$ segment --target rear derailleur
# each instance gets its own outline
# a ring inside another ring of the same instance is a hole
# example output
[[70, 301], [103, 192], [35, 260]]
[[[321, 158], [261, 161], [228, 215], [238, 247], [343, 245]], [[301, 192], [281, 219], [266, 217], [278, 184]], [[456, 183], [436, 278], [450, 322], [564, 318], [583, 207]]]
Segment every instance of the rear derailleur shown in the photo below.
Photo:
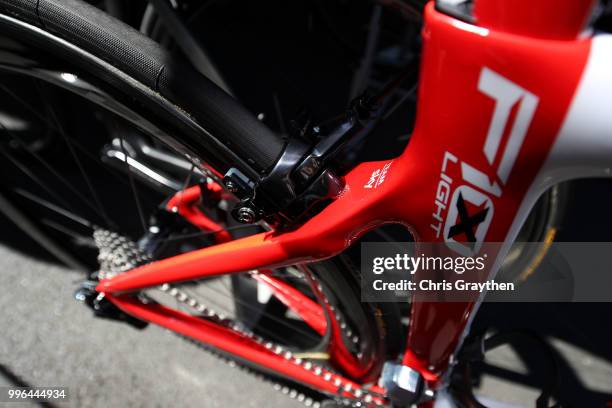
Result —
[[143, 329], [148, 326], [148, 323], [133, 317], [125, 313], [112, 303], [106, 299], [103, 293], [100, 293], [95, 290], [98, 282], [93, 280], [89, 280], [82, 283], [75, 293], [75, 299], [83, 303], [91, 308], [94, 314], [94, 316], [102, 318], [126, 323], [135, 328], [139, 329]]

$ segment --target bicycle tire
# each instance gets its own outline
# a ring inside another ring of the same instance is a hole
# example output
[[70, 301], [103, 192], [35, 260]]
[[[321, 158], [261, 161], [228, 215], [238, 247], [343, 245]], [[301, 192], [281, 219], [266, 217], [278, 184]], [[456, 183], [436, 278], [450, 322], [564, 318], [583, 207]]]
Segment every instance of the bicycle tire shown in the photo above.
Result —
[[270, 130], [231, 97], [189, 65], [177, 60], [159, 45], [129, 26], [81, 0], [0, 0], [0, 11], [21, 21], [33, 25], [53, 34], [102, 59], [161, 95], [171, 100], [192, 115], [227, 148], [232, 150], [259, 173], [265, 173], [275, 162], [284, 147], [283, 139]]

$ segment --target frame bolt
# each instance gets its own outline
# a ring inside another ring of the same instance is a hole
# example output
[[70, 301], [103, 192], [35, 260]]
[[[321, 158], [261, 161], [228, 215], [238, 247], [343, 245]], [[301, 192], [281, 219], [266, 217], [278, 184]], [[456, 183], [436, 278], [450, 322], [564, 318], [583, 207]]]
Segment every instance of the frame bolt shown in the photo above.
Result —
[[255, 222], [256, 218], [256, 214], [255, 214], [254, 210], [248, 207], [242, 207], [238, 209], [237, 214], [237, 220], [242, 223], [251, 223]]
[[229, 192], [234, 193], [238, 192], [238, 187], [233, 181], [229, 180], [225, 182], [225, 185]]

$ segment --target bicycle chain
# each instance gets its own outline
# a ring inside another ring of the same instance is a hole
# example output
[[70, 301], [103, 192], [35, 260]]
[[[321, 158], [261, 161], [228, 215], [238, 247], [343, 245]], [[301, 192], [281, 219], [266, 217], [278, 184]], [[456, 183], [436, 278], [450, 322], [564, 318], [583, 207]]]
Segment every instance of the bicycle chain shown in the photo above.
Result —
[[[246, 329], [240, 324], [218, 313], [175, 286], [165, 283], [157, 288], [206, 318], [224, 326], [236, 332], [277, 355], [281, 355], [288, 361], [322, 378], [334, 386], [338, 390], [333, 399], [341, 405], [357, 408], [370, 407], [385, 408], [380, 404], [375, 400], [384, 400], [384, 396], [362, 387], [354, 388], [352, 384], [342, 381], [338, 374], [326, 367], [314, 363], [310, 360], [297, 357], [290, 351], [282, 346], [266, 340]], [[100, 264], [98, 279], [104, 279], [130, 270], [143, 264], [151, 262], [150, 258], [139, 249], [136, 243], [117, 233], [101, 229], [96, 229], [93, 234], [96, 245], [99, 249], [98, 260]], [[278, 383], [273, 383], [274, 389], [286, 395], [303, 403], [308, 407], [320, 408], [321, 402], [315, 401], [299, 391]], [[196, 340], [188, 339], [193, 343], [200, 345], [203, 349], [223, 359], [228, 360], [252, 372], [253, 370]], [[330, 304], [330, 309], [341, 319], [340, 315]], [[340, 393], [350, 393], [352, 397], [345, 397]], [[264, 378], [259, 373], [257, 376]], [[316, 392], [322, 391], [312, 389]]]

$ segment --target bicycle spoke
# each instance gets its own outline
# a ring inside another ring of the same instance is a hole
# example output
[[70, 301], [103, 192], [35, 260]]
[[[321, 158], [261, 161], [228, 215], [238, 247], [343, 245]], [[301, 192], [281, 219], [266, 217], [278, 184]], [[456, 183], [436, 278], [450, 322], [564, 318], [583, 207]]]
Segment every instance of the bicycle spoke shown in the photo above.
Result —
[[46, 219], [42, 219], [41, 223], [50, 227], [72, 238], [73, 242], [80, 246], [84, 246], [95, 249], [96, 248], [95, 242], [91, 236], [83, 235], [77, 232], [65, 227], [65, 226], [50, 220]]
[[83, 218], [78, 216], [72, 212], [57, 206], [33, 194], [18, 188], [13, 191], [25, 198], [61, 215], [79, 224], [91, 229], [94, 227], [91, 223]]
[[386, 113], [383, 118], [383, 120], [385, 120], [393, 114], [407, 99], [415, 94], [417, 85], [415, 85], [406, 91], [404, 93], [401, 97]]
[[57, 131], [58, 130], [53, 124], [49, 122], [47, 118], [42, 115], [34, 108], [28, 103], [21, 98], [9, 89], [4, 85], [0, 83], [0, 89], [10, 96], [25, 108], [32, 114], [47, 125], [50, 128]]
[[[267, 317], [285, 327], [291, 330], [297, 330], [310, 339], [317, 342], [320, 339], [309, 333], [307, 333], [300, 330], [286, 322], [274, 316], [271, 313], [263, 311], [262, 315]], [[235, 297], [231, 294], [227, 294], [226, 297], [230, 298], [232, 301], [235, 300], [240, 304], [251, 310], [260, 311], [247, 302], [241, 300], [237, 297]], [[215, 301], [207, 297], [205, 302], [229, 315], [229, 314], [227, 309], [217, 301]], [[257, 329], [260, 333], [272, 338], [278, 337], [278, 333], [263, 327], [258, 327]], [[197, 293], [194, 294], [194, 290], [182, 288], [184, 292], [194, 298], [199, 298], [201, 294]], [[213, 289], [208, 287], [205, 283], [201, 285], [212, 291]], [[215, 291], [215, 295], [219, 293]]]
[[[315, 335], [303, 330], [290, 324], [284, 320], [269, 313], [264, 311], [263, 315], [269, 318], [275, 322], [289, 329], [297, 332], [309, 339], [314, 341], [318, 341], [320, 339]], [[229, 293], [225, 295], [224, 292], [216, 291], [205, 283], [200, 286], [204, 288], [211, 292], [220, 295], [222, 295], [232, 301], [236, 301], [238, 303], [242, 306], [250, 310], [258, 312], [258, 308], [243, 300], [238, 297], [236, 297]]]
[[129, 156], [125, 148], [124, 142], [124, 138], [119, 138], [120, 147], [124, 156], [124, 162], [127, 168], [128, 176], [132, 191], [138, 214], [142, 227], [143, 233], [145, 233], [146, 235], [147, 229], [144, 214], [142, 209], [140, 200], [135, 184], [134, 176], [132, 172], [131, 167], [128, 161]]
[[[114, 177], [116, 181], [128, 186], [124, 179], [111, 167], [105, 166], [100, 157], [93, 154], [86, 149], [80, 142], [64, 132], [64, 135], [70, 142], [74, 146], [83, 154], [87, 156], [91, 160], [101, 166], [106, 170]], [[59, 133], [60, 130], [44, 116], [39, 113], [31, 104], [21, 98], [5, 86], [0, 83], [0, 89], [10, 96], [31, 113], [35, 116], [49, 128]]]
[[[195, 165], [191, 163], [191, 167], [182, 185], [182, 187], [181, 191], [185, 191], [189, 185], [190, 182], [192, 177], [193, 172], [195, 168]], [[183, 199], [183, 195], [181, 195], [180, 197], [179, 204], [179, 208], [182, 203]]]
[[[208, 281], [198, 286], [198, 288], [205, 288], [216, 296], [216, 299], [209, 296], [205, 298], [207, 303], [214, 307], [216, 311], [227, 316], [232, 316], [235, 314], [231, 309], [231, 301], [229, 306], [226, 301], [222, 303], [223, 300], [227, 300], [227, 297], [222, 295], [222, 292], [215, 288], [210, 287], [212, 281]], [[195, 298], [202, 294], [194, 288], [190, 289], [182, 288], [184, 292]], [[225, 279], [225, 277], [218, 277], [221, 279]], [[219, 297], [224, 298], [220, 300]]]
[[95, 162], [99, 165], [111, 175], [112, 175], [115, 180], [127, 187], [129, 187], [129, 185], [121, 175], [110, 166], [105, 165], [103, 161], [97, 156], [88, 151], [83, 145], [73, 138], [67, 135], [73, 145], [74, 146], [90, 159]]
[[277, 117], [278, 119], [281, 132], [284, 135], [288, 135], [287, 131], [284, 118], [282, 112], [280, 101], [277, 92], [273, 93], [273, 100]]
[[[0, 147], [0, 153], [18, 169], [27, 176], [31, 179], [56, 200], [63, 205], [67, 207], [71, 206], [62, 198], [58, 196], [55, 192], [48, 188], [46, 184], [42, 181], [34, 174], [28, 170], [28, 168], [19, 161], [15, 159], [9, 154], [6, 151], [3, 147]], [[0, 127], [4, 127], [1, 123]]]
[[[94, 189], [90, 179], [85, 170], [81, 161], [76, 153], [75, 154], [74, 148], [66, 134], [66, 133], [58, 118], [54, 109], [51, 104], [46, 104], [48, 110], [60, 134], [64, 140], [72, 157], [78, 168], [83, 178], [99, 212], [105, 221], [107, 226], [116, 228], [116, 226], [110, 219], [105, 211], [97, 193]], [[44, 94], [40, 90], [37, 82], [37, 88], [40, 95]]]
[[[92, 203], [85, 197], [67, 180], [52, 167], [48, 162], [35, 152], [25, 143], [11, 131], [5, 127], [1, 122], [0, 126], [9, 136], [13, 140], [49, 171], [57, 180], [67, 188], [98, 216], [104, 219], [104, 218], [98, 211], [95, 205]], [[24, 171], [27, 167], [21, 164], [22, 170], [33, 179], [37, 179], [30, 171]], [[11, 156], [11, 162], [16, 163], [12, 158], [12, 156], [3, 149], [4, 156]], [[37, 181], [42, 187], [44, 183]], [[46, 191], [50, 191], [47, 187], [44, 187]], [[60, 200], [64, 203], [66, 201]], [[55, 195], [56, 199], [57, 195]]]
[[352, 82], [349, 97], [349, 101], [351, 101], [367, 88], [367, 85], [370, 78], [375, 57], [376, 49], [378, 45], [380, 32], [380, 22], [382, 14], [382, 7], [379, 5], [375, 5], [371, 14], [365, 50], [359, 67], [355, 73]]

